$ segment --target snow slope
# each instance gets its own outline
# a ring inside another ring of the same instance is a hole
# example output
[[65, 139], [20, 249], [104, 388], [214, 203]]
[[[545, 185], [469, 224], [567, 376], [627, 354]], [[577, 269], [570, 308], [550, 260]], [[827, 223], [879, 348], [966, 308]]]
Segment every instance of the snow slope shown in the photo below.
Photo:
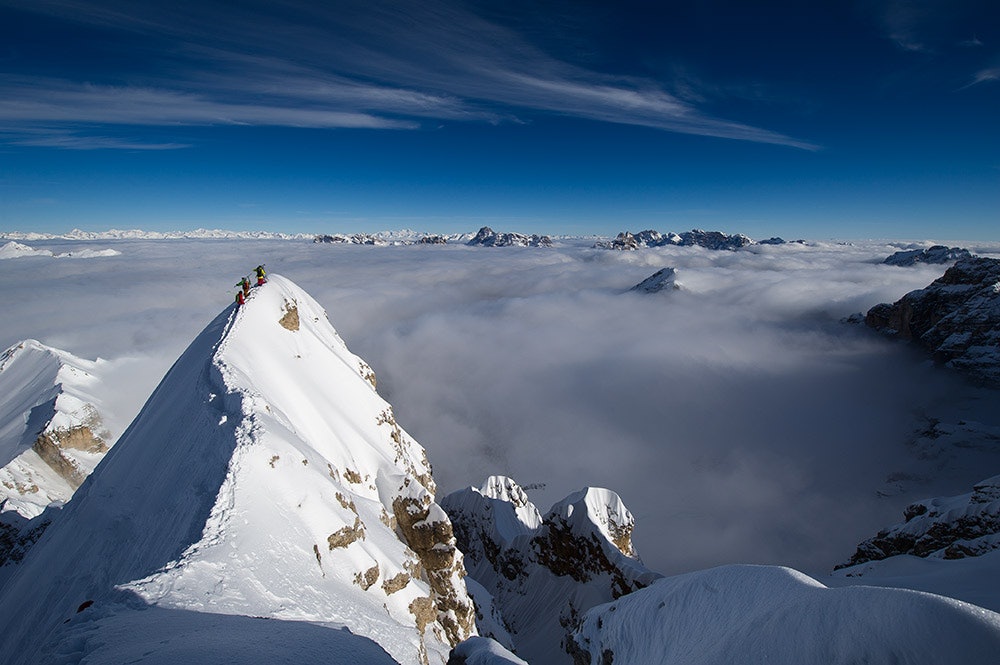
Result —
[[[238, 641], [246, 630], [279, 636], [297, 631], [283, 622], [309, 622], [370, 638], [401, 663], [444, 662], [451, 646], [472, 633], [472, 607], [460, 578], [464, 572], [447, 517], [433, 501], [434, 484], [424, 452], [395, 422], [390, 406], [374, 391], [374, 376], [367, 364], [348, 351], [317, 303], [290, 281], [274, 274], [264, 286], [253, 290], [245, 307], [230, 306], [211, 322], [174, 364], [129, 428], [0, 591], [0, 652], [10, 664], [56, 661], [67, 649], [91, 662], [118, 662], [126, 645], [107, 646], [124, 635], [158, 644], [156, 637], [189, 639], [213, 621], [220, 626], [219, 645]], [[288, 645], [290, 655], [341, 639], [303, 626], [300, 631], [317, 636], [312, 642]], [[282, 619], [248, 626], [249, 621], [219, 619], [216, 615]], [[200, 662], [226, 662], [226, 653], [209, 651]], [[263, 651], [258, 662], [271, 662]]]
[[38, 249], [13, 241], [9, 241], [0, 248], [0, 259], [7, 259], [18, 258], [28, 256], [46, 256], [50, 257], [54, 254], [49, 250]]
[[575, 664], [627, 663], [633, 665], [756, 663], [799, 665], [803, 663], [846, 664], [861, 663], [893, 665], [955, 663], [995, 663], [1000, 652], [1000, 614], [951, 599], [913, 591], [864, 587], [831, 589], [797, 571], [783, 567], [735, 565], [661, 579], [646, 588], [588, 612], [573, 639]]
[[102, 458], [114, 441], [105, 428], [102, 415], [105, 409], [100, 396], [102, 391], [102, 372], [108, 364], [103, 360], [84, 360], [64, 351], [46, 346], [35, 340], [26, 340], [12, 346], [0, 355], [0, 497], [1, 513], [15, 512], [26, 520], [36, 517], [49, 505], [65, 503]]
[[112, 249], [92, 249], [88, 248], [72, 252], [68, 252], [54, 255], [51, 250], [34, 248], [14, 241], [11, 241], [0, 247], [0, 259], [5, 259], [18, 258], [28, 256], [39, 256], [61, 258], [95, 258], [121, 255], [120, 251]]

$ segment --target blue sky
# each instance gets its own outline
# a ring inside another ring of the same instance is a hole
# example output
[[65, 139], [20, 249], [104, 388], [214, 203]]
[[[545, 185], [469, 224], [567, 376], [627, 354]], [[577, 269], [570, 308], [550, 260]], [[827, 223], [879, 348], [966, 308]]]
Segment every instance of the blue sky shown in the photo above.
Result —
[[875, 237], [997, 240], [1000, 234], [1000, 7], [989, 1], [763, 3], [723, 2], [338, 2], [157, 2], [64, 0], [0, 0], [0, 230], [64, 232], [72, 228], [181, 230], [199, 227], [314, 232], [355, 232], [407, 227], [432, 232], [470, 231], [486, 223], [501, 231], [613, 234], [620, 230], [709, 228], [764, 237], [850, 238]]

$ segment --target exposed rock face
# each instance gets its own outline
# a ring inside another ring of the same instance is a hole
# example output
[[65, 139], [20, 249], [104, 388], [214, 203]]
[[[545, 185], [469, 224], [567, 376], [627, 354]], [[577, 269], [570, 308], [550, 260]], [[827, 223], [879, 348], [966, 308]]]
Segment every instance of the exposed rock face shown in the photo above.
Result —
[[51, 515], [43, 516], [50, 506], [61, 506], [69, 500], [114, 442], [99, 411], [100, 375], [105, 361], [88, 361], [32, 340], [26, 340], [7, 349], [0, 357], [0, 532], [0, 564], [19, 561], [48, 525]]
[[[543, 518], [518, 485], [509, 478], [496, 476], [489, 478], [481, 489], [471, 488], [447, 495], [441, 505], [450, 515], [470, 576], [492, 595], [508, 629], [516, 654], [530, 662], [563, 663], [571, 662], [558, 639], [574, 626], [583, 611], [643, 587], [660, 576], [643, 567], [630, 541], [634, 520], [617, 495], [607, 490], [589, 488], [576, 493], [555, 505]], [[493, 636], [481, 628], [481, 634]]]
[[315, 243], [338, 244], [380, 245], [387, 245], [391, 243], [367, 233], [359, 233], [350, 235], [338, 234], [330, 235], [326, 234], [316, 235], [313, 241]]
[[418, 244], [447, 244], [447, 240], [444, 236], [438, 235], [434, 235], [430, 236], [423, 236], [418, 240]]
[[705, 231], [697, 229], [688, 232], [682, 233], [680, 245], [685, 246], [694, 245], [714, 250], [735, 250], [753, 244], [753, 240], [746, 235], [738, 234], [729, 235], [716, 231]]
[[883, 559], [900, 554], [951, 559], [977, 556], [1000, 547], [1000, 476], [994, 476], [975, 485], [972, 493], [952, 497], [928, 499], [909, 505], [904, 512], [904, 522], [880, 531], [876, 536], [861, 543], [849, 562], [840, 568]]
[[679, 290], [682, 286], [676, 281], [677, 275], [677, 271], [673, 268], [668, 267], [658, 271], [633, 287], [629, 290], [644, 293], [657, 293], [664, 290]]
[[866, 325], [888, 335], [914, 341], [931, 352], [935, 360], [959, 370], [978, 380], [1000, 386], [1000, 260], [979, 257], [960, 260], [926, 288], [908, 293], [895, 303], [877, 305], [869, 310], [865, 319]]
[[936, 245], [923, 249], [898, 251], [886, 258], [883, 263], [888, 265], [903, 266], [911, 266], [919, 263], [940, 264], [953, 263], [961, 259], [970, 258], [974, 255], [964, 248]]
[[88, 425], [80, 425], [69, 429], [57, 429], [40, 434], [32, 446], [32, 450], [51, 468], [75, 490], [83, 483], [87, 474], [82, 468], [64, 453], [68, 449], [82, 450], [94, 453], [107, 453], [108, 447], [101, 438], [95, 435]]
[[529, 236], [518, 233], [499, 233], [494, 231], [489, 227], [482, 227], [477, 233], [467, 244], [471, 246], [478, 246], [499, 247], [510, 246], [533, 247], [549, 247], [553, 245], [550, 236], [533, 235]]
[[279, 324], [286, 329], [293, 332], [298, 331], [300, 323], [299, 320], [297, 305], [294, 301], [288, 301], [286, 300], [283, 305], [283, 315], [279, 320]]
[[[677, 246], [698, 246], [714, 250], [735, 250], [755, 243], [752, 239], [742, 234], [729, 235], [718, 231], [706, 231], [698, 229], [694, 229], [680, 234], [672, 233], [663, 234], [654, 230], [646, 230], [633, 234], [627, 231], [619, 233], [615, 240], [595, 243], [594, 247], [599, 248], [619, 250], [633, 250], [642, 247], [655, 247], [672, 245]], [[780, 244], [784, 242], [779, 238], [772, 238], [765, 244]]]

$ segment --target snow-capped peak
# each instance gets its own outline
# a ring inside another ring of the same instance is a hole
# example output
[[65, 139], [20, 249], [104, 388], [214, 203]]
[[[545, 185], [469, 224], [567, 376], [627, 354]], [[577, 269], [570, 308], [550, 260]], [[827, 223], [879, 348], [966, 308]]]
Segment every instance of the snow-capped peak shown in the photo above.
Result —
[[348, 350], [315, 300], [289, 280], [273, 274], [266, 285], [253, 289], [245, 305], [228, 307], [197, 337], [170, 370], [129, 429], [9, 581], [0, 602], [0, 621], [5, 627], [0, 653], [18, 655], [14, 662], [42, 661], [67, 641], [93, 640], [80, 647], [100, 663], [101, 635], [88, 631], [85, 639], [60, 625], [82, 604], [92, 601], [107, 617], [109, 631], [136, 603], [177, 612], [239, 615], [318, 623], [371, 638], [401, 662], [445, 662], [449, 648], [472, 633], [472, 605], [460, 580], [464, 571], [447, 516], [434, 502], [434, 485], [424, 452], [395, 421], [391, 407], [374, 391], [374, 376], [367, 364]]
[[65, 503], [114, 442], [102, 419], [101, 377], [107, 362], [81, 359], [70, 353], [44, 345], [36, 340], [28, 339], [13, 345], [0, 355], [0, 499], [4, 513], [12, 511], [27, 519], [36, 518], [48, 505]]
[[568, 629], [589, 608], [644, 587], [660, 576], [643, 566], [630, 542], [634, 519], [615, 492], [599, 488], [585, 488], [556, 503], [543, 519], [520, 487], [510, 478], [495, 476], [486, 480], [482, 489], [470, 488], [449, 494], [442, 501], [455, 526], [460, 548], [465, 554], [470, 577], [490, 594], [506, 625], [502, 635], [482, 629], [507, 647], [507, 638], [519, 656], [531, 662], [565, 663], [570, 661], [562, 645]]
[[634, 518], [616, 493], [608, 489], [588, 487], [572, 494], [554, 505], [544, 520], [551, 524], [560, 523], [565, 524], [572, 531], [579, 534], [587, 534], [595, 530], [608, 542], [612, 544], [623, 554], [629, 557], [637, 557], [631, 542], [631, 536], [634, 526]]

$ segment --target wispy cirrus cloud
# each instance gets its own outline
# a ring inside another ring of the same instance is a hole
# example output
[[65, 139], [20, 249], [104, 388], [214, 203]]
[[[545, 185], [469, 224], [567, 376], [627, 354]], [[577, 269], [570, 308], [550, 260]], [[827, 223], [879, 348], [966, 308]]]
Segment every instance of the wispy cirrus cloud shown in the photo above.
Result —
[[36, 129], [47, 126], [63, 130], [80, 124], [153, 126], [235, 124], [327, 128], [415, 128], [425, 119], [497, 122], [544, 113], [686, 133], [812, 149], [817, 146], [781, 133], [715, 117], [666, 91], [658, 81], [609, 75], [557, 59], [512, 30], [483, 19], [462, 5], [445, 1], [406, 5], [387, 2], [347, 2], [331, 5], [301, 2], [282, 3], [280, 13], [247, 3], [221, 5], [180, 2], [167, 9], [112, 0], [40, 0], [29, 9], [127, 35], [153, 37], [157, 50], [141, 77], [113, 71], [84, 71], [67, 62], [64, 71], [48, 78], [0, 80], [0, 121]]

